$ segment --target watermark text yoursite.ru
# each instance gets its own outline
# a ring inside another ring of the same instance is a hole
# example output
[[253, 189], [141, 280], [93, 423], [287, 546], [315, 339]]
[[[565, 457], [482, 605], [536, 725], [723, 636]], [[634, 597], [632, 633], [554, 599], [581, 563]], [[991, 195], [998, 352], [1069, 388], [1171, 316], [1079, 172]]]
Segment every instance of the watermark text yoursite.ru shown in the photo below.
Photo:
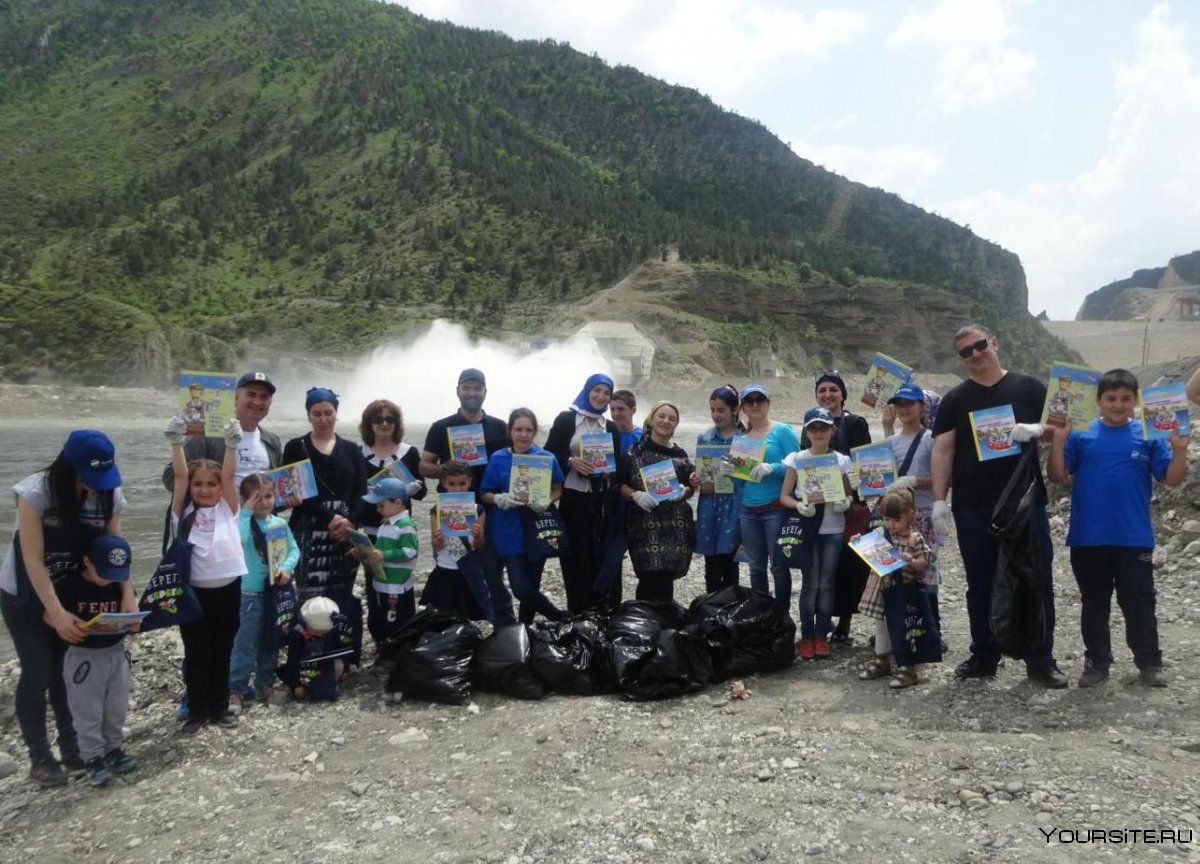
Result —
[[1054, 841], [1064, 844], [1189, 844], [1193, 842], [1193, 830], [1189, 828], [1171, 829], [1145, 828], [1096, 829], [1052, 828], [1048, 829], [1038, 827], [1039, 832], [1045, 837], [1047, 843]]

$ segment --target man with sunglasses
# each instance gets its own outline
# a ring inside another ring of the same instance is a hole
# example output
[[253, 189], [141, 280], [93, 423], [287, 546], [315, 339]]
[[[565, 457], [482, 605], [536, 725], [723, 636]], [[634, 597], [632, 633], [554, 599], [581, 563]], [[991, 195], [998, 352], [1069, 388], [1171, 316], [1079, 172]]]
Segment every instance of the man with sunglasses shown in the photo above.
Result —
[[[958, 678], [994, 677], [1000, 656], [990, 625], [991, 588], [1000, 551], [988, 528], [992, 512], [1020, 459], [1010, 458], [981, 462], [976, 456], [969, 414], [982, 409], [1011, 405], [1017, 422], [1012, 439], [1035, 447], [1043, 429], [1038, 424], [1046, 398], [1046, 386], [1037, 378], [1004, 369], [999, 362], [997, 338], [982, 324], [968, 324], [955, 334], [955, 349], [969, 376], [942, 399], [933, 431], [934, 443], [932, 459], [933, 523], [940, 535], [955, 529], [967, 580], [966, 596], [971, 635], [971, 656], [954, 670]], [[1046, 624], [1045, 640], [1039, 655], [1025, 659], [1028, 678], [1052, 689], [1069, 685], [1053, 658], [1054, 609], [1051, 566], [1053, 552], [1046, 506], [1046, 492], [1039, 476], [1034, 520], [1041, 542], [1041, 571]], [[952, 507], [946, 500], [951, 487], [954, 491]]]

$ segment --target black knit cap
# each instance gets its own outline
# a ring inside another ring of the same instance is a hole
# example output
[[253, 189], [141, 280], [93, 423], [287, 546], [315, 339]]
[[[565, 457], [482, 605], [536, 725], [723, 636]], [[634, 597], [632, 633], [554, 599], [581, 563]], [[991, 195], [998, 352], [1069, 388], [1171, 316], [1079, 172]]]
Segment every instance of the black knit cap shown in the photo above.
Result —
[[844, 381], [838, 372], [834, 371], [823, 372], [816, 380], [814, 387], [814, 391], [819, 388], [820, 384], [827, 381], [835, 383], [840, 390], [843, 396], [843, 402], [847, 401], [848, 397], [848, 391]]

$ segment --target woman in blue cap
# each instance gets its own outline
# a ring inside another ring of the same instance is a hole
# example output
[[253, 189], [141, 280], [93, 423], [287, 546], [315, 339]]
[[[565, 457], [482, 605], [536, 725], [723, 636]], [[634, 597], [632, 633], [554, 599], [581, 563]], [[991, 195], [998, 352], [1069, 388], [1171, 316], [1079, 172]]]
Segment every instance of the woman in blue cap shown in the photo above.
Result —
[[[80, 643], [86, 634], [81, 620], [63, 607], [55, 593], [54, 582], [79, 573], [83, 553], [92, 539], [104, 533], [120, 535], [120, 514], [125, 505], [113, 444], [103, 432], [79, 429], [70, 434], [61, 452], [47, 468], [25, 478], [12, 488], [17, 500], [17, 532], [0, 568], [0, 611], [11, 636], [21, 670], [15, 693], [18, 723], [31, 760], [31, 779], [44, 786], [60, 786], [68, 783], [67, 768], [83, 769], [62, 675], [66, 645]], [[46, 730], [47, 693], [55, 715], [61, 763], [55, 759]], [[138, 605], [130, 582], [123, 586], [122, 611], [135, 611]]]
[[611, 580], [607, 585], [597, 585], [605, 559], [605, 555], [619, 526], [615, 525], [616, 496], [612, 473], [596, 470], [582, 454], [581, 437], [585, 434], [607, 433], [611, 436], [614, 455], [620, 455], [620, 435], [614, 423], [605, 417], [614, 388], [614, 381], [606, 374], [598, 373], [590, 376], [568, 409], [555, 417], [544, 448], [555, 456], [565, 476], [559, 507], [570, 552], [560, 558], [569, 613], [580, 613], [606, 601], [619, 604], [621, 596], [619, 561], [604, 570]]

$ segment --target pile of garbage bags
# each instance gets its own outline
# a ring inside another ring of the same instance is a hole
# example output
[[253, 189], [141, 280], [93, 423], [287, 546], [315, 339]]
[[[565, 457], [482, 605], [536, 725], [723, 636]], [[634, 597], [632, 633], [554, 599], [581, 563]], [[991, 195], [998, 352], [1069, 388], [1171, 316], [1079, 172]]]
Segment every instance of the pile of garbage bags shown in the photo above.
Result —
[[790, 668], [794, 660], [795, 626], [786, 609], [767, 594], [737, 585], [694, 599], [686, 610], [674, 602], [626, 601], [607, 616], [592, 612], [562, 621], [498, 627], [485, 639], [476, 625], [437, 608], [427, 608], [414, 615], [386, 645], [395, 658], [386, 689], [414, 698], [450, 704], [466, 704], [475, 689], [535, 701], [550, 693], [590, 695], [614, 692], [630, 700], [657, 700], [682, 695], [729, 678]]

